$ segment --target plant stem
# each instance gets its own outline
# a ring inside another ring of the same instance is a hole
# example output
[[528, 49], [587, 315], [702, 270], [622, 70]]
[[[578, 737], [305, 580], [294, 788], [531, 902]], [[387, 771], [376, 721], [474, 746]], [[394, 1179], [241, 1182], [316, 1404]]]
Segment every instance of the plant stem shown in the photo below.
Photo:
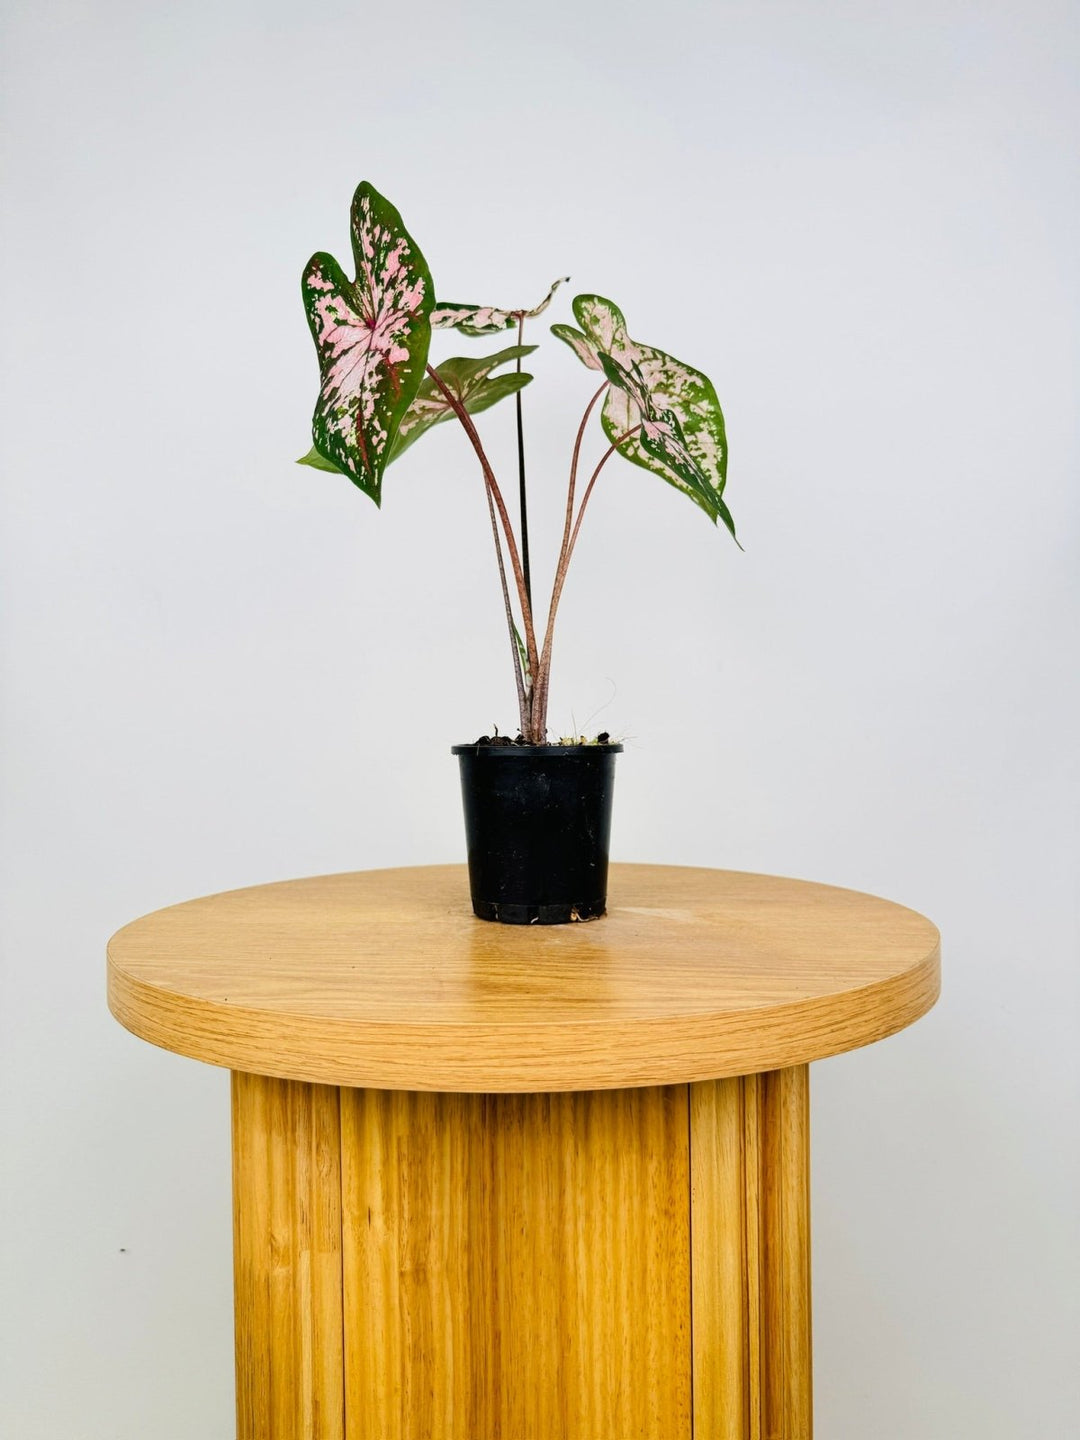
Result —
[[[567, 554], [566, 565], [567, 569], [575, 546], [586, 507], [600, 473], [607, 461], [620, 445], [642, 428], [640, 422], [619, 435], [604, 453], [593, 472], [581, 502]], [[565, 568], [562, 576], [565, 580]]]
[[[517, 545], [501, 491], [475, 426], [461, 401], [447, 386], [434, 367], [428, 365], [427, 372], [463, 426], [480, 463], [489, 499], [497, 509], [504, 533], [521, 609], [530, 674], [535, 679], [539, 670], [539, 664], [531, 606], [524, 582], [524, 577]], [[529, 712], [527, 725], [523, 725], [522, 733], [525, 739], [535, 744], [536, 727], [531, 712], [534, 707], [530, 704], [525, 707]], [[517, 649], [510, 617], [511, 639]]]
[[555, 586], [560, 588], [559, 575], [564, 571], [572, 527], [576, 480], [581, 448], [586, 427], [591, 414], [598, 400], [606, 393], [608, 385], [606, 381], [589, 400], [578, 428], [573, 450], [569, 477], [564, 529], [557, 561], [555, 578], [541, 657], [539, 674], [534, 678], [534, 710], [539, 725], [546, 727], [546, 712], [547, 678], [549, 672], [554, 622], [554, 610]]
[[606, 392], [609, 387], [606, 381], [590, 399], [578, 428], [573, 451], [568, 486], [567, 502], [563, 534], [556, 569], [557, 576], [561, 567], [569, 545], [578, 465], [585, 429], [590, 416], [597, 402]]
[[[523, 422], [522, 396], [520, 388], [515, 394], [518, 462], [519, 476], [519, 514], [521, 541], [522, 565], [526, 595], [531, 609], [532, 601], [528, 520]], [[525, 317], [523, 312], [518, 315], [518, 346], [522, 347]], [[519, 353], [516, 362], [516, 373], [520, 375], [522, 368], [522, 360]]]
[[529, 723], [530, 709], [521, 664], [498, 525], [490, 487], [485, 484], [485, 492], [495, 547], [500, 582], [512, 653], [519, 712], [519, 722], [523, 736]]
[[[561, 552], [550, 605], [540, 673], [534, 687], [533, 706], [533, 721], [546, 726], [546, 718], [552, 647], [555, 619], [564, 584], [587, 505], [602, 469], [618, 447], [641, 428], [640, 422], [616, 438], [604, 453], [592, 473], [581, 502], [569, 541]], [[594, 397], [590, 409], [598, 396]]]

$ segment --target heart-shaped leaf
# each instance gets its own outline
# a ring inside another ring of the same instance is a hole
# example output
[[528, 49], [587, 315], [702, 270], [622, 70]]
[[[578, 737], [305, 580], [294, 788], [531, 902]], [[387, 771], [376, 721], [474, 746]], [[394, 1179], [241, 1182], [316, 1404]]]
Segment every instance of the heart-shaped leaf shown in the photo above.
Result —
[[532, 309], [514, 310], [502, 310], [492, 307], [439, 302], [431, 315], [432, 328], [453, 328], [466, 335], [481, 336], [500, 332], [514, 327], [523, 318], [533, 318], [548, 308], [556, 291], [570, 277], [563, 277], [554, 281], [544, 299]]
[[[492, 377], [491, 372], [499, 366], [532, 353], [537, 346], [511, 346], [488, 357], [452, 357], [436, 367], [436, 372], [447, 388], [469, 413], [478, 413], [525, 387], [534, 377], [521, 371]], [[412, 444], [433, 426], [452, 417], [455, 412], [444, 394], [431, 378], [427, 376], [400, 424], [387, 463], [397, 459]], [[297, 462], [325, 470], [337, 469], [314, 449]]]
[[722, 497], [726, 482], [727, 444], [723, 415], [713, 385], [704, 374], [663, 352], [630, 339], [622, 312], [611, 302], [597, 295], [582, 295], [575, 298], [573, 309], [581, 329], [561, 325], [551, 327], [591, 369], [602, 369], [611, 385], [604, 403], [601, 425], [622, 456], [658, 475], [687, 495], [715, 521], [719, 518], [735, 537], [734, 522]]
[[356, 278], [351, 282], [333, 257], [320, 251], [307, 263], [302, 283], [305, 306], [318, 353], [322, 383], [312, 425], [314, 450], [331, 466], [343, 472], [380, 504], [382, 476], [401, 424], [424, 379], [430, 340], [430, 317], [435, 292], [424, 257], [404, 227], [398, 211], [367, 182], [360, 183], [352, 200], [351, 225]]

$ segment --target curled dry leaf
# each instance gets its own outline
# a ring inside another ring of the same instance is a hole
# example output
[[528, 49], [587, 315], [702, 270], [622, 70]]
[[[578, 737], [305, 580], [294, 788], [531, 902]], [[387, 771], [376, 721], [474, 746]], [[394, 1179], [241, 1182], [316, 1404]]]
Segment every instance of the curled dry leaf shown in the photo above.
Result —
[[488, 306], [439, 302], [431, 315], [432, 328], [453, 328], [466, 335], [479, 336], [497, 333], [514, 327], [522, 319], [534, 318], [547, 309], [560, 285], [568, 281], [570, 277], [562, 277], [554, 281], [544, 299], [532, 309], [504, 310]]

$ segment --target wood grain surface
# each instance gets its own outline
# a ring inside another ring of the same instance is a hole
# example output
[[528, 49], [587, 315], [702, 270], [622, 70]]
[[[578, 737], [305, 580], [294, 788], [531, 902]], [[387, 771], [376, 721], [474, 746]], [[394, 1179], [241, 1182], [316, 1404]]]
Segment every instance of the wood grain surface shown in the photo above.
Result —
[[344, 1440], [342, 1316], [343, 1304], [339, 1097], [338, 1089], [235, 1073], [232, 1077], [235, 1317], [237, 1440]]
[[807, 1067], [798, 1068], [690, 1086], [694, 1391], [695, 1434], [714, 1440], [810, 1440], [812, 1433], [812, 1364], [809, 1201], [809, 1116]]
[[588, 924], [530, 928], [486, 923], [471, 915], [465, 870], [455, 866], [364, 872], [273, 884], [213, 896], [156, 912], [120, 930], [109, 944], [109, 1002], [115, 1016], [137, 1035], [171, 1050], [233, 1069], [325, 1084], [423, 1091], [510, 1092], [583, 1090], [690, 1082], [794, 1066], [877, 1040], [912, 1022], [932, 1006], [939, 989], [939, 937], [932, 923], [911, 910], [858, 892], [760, 875], [659, 866], [615, 865], [611, 872], [608, 916]]
[[525, 1096], [340, 1090], [254, 1076], [234, 1075], [234, 1182], [238, 1440], [596, 1440], [812, 1440], [808, 1090], [806, 1066], [759, 1075], [659, 1088]]
[[606, 1436], [643, 1440], [690, 1440], [689, 1156], [686, 1088], [576, 1094], [500, 1096], [342, 1091], [345, 1372], [349, 1440], [500, 1440], [597, 1440]]

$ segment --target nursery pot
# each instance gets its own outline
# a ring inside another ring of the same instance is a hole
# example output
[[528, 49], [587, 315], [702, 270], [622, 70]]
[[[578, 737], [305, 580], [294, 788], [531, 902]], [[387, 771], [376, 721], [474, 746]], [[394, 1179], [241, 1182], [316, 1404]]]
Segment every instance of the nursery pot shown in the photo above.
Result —
[[624, 748], [618, 743], [587, 745], [457, 745], [451, 751], [459, 758], [473, 911], [478, 918], [514, 924], [554, 924], [599, 918], [605, 913], [615, 755]]

